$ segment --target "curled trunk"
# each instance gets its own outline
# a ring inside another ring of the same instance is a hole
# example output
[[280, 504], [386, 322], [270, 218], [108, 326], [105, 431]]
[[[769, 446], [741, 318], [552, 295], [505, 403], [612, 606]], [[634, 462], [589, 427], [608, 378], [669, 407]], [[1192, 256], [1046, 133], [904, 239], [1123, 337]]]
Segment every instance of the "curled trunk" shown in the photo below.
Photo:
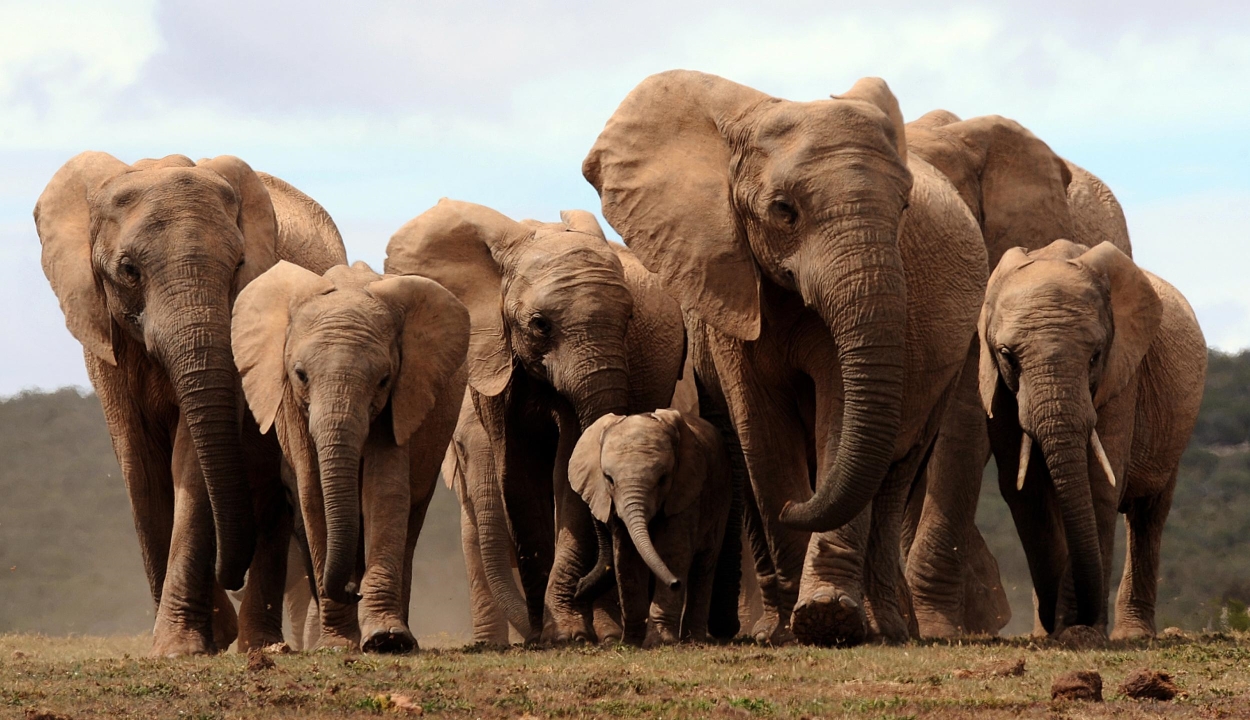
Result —
[[[800, 289], [807, 305], [817, 311], [830, 329], [838, 349], [844, 401], [841, 436], [834, 461], [826, 475], [818, 479], [815, 495], [808, 502], [786, 505], [780, 518], [792, 527], [812, 531], [828, 531], [842, 526], [859, 514], [873, 498], [890, 467], [901, 419], [906, 311], [906, 291], [901, 260], [892, 233], [863, 232], [858, 240], [834, 239], [825, 245], [839, 248], [838, 254], [824, 253], [829, 257], [805, 259], [804, 266], [815, 268], [800, 278]], [[831, 444], [820, 438], [818, 446], [828, 448]]]

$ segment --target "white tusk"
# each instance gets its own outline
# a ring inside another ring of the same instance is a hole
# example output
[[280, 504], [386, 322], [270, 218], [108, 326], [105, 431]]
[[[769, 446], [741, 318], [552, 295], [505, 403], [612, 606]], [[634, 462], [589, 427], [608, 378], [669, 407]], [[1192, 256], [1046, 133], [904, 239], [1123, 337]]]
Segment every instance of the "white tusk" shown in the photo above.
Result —
[[1026, 432], [1022, 432], [1019, 462], [1018, 476], [1016, 486], [1018, 491], [1022, 490], [1024, 485], [1030, 457], [1031, 456], [1032, 442], [1031, 436]]
[[1117, 481], [1111, 465], [1095, 429], [1091, 431], [1090, 443], [1101, 466], [1107, 478], [1112, 486], [1116, 487]]

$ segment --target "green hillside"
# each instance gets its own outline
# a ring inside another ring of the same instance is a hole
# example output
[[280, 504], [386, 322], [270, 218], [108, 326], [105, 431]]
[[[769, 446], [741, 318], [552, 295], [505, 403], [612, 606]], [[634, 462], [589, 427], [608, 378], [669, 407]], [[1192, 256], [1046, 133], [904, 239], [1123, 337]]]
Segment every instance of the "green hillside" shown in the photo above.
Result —
[[[28, 393], [0, 402], [0, 542], [0, 632], [27, 631], [50, 633], [134, 633], [149, 630], [152, 610], [124, 489], [96, 398], [67, 389], [51, 393]], [[1221, 613], [1233, 608], [1232, 624], [1244, 621], [1237, 604], [1250, 602], [1250, 378], [1250, 352], [1228, 356], [1212, 352], [1206, 397], [1195, 437], [1185, 457], [1165, 538], [1159, 613], [1160, 626], [1175, 625], [1190, 629], [1220, 626]], [[446, 634], [466, 638], [469, 631], [467, 588], [459, 542], [458, 508], [453, 494], [440, 484], [417, 550], [413, 611], [414, 630], [420, 635]], [[999, 562], [1015, 615], [1008, 632], [1027, 632], [1031, 627], [1031, 589], [1027, 569], [1005, 504], [999, 496], [991, 463], [984, 486], [977, 520]], [[1122, 535], [1116, 557], [1122, 558]]]

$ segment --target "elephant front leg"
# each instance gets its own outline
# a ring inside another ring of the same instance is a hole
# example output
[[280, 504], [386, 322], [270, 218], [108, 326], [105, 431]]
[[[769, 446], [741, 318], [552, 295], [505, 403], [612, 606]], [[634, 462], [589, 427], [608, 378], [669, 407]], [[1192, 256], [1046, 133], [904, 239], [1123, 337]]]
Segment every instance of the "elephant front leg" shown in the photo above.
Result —
[[621, 614], [622, 641], [628, 645], [641, 646], [647, 641], [650, 602], [649, 595], [651, 572], [635, 548], [624, 525], [614, 517], [611, 522], [613, 535], [614, 555]]
[[410, 580], [411, 548], [415, 546], [416, 537], [409, 538], [410, 522], [415, 514], [422, 518], [429, 499], [428, 493], [414, 502], [413, 489], [409, 481], [410, 460], [407, 448], [396, 446], [387, 439], [371, 436], [366, 445], [362, 486], [362, 508], [364, 516], [365, 560], [360, 604], [361, 646], [365, 652], [406, 653], [416, 649], [416, 641], [406, 623], [408, 595], [404, 580]]
[[1127, 533], [1126, 561], [1116, 601], [1115, 625], [1111, 638], [1115, 640], [1142, 637], [1152, 637], [1156, 634], [1155, 615], [1161, 542], [1165, 522], [1170, 509], [1176, 476], [1174, 469], [1165, 491], [1156, 495], [1131, 499], [1125, 518]]
[[488, 645], [505, 646], [509, 644], [508, 623], [490, 591], [481, 554], [476, 521], [466, 497], [461, 497], [461, 540], [469, 586], [473, 642]]
[[293, 518], [280, 478], [279, 449], [273, 437], [255, 439], [273, 444], [267, 448], [257, 448], [258, 452], [249, 452], [249, 465], [257, 532], [257, 543], [239, 613], [239, 651], [246, 653], [249, 649], [283, 642], [282, 623], [283, 594], [287, 578], [287, 560], [291, 544]]
[[793, 628], [795, 636], [800, 642], [819, 645], [848, 646], [861, 644], [867, 636], [868, 619], [864, 604], [864, 565], [869, 532], [871, 504], [851, 522], [838, 530], [812, 534], [805, 559], [802, 585], [794, 612]]
[[212, 653], [222, 648], [217, 643], [234, 641], [229, 632], [223, 632], [218, 640], [214, 640], [214, 616], [220, 628], [234, 623], [234, 609], [222, 592], [216, 592], [213, 576], [214, 525], [208, 497], [197, 455], [185, 423], [181, 421], [176, 432], [173, 451], [174, 507], [172, 536], [170, 540], [168, 561], [155, 622], [152, 655], [160, 657]]

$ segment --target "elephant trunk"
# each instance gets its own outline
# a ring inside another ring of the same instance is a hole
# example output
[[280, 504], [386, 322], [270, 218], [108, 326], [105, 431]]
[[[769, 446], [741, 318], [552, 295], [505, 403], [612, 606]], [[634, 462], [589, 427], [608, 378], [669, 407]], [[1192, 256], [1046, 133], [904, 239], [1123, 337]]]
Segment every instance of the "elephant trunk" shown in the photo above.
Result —
[[491, 457], [481, 457], [476, 460], [484, 465], [482, 481], [466, 483], [478, 521], [477, 528], [484, 573], [491, 594], [510, 624], [526, 639], [530, 639], [533, 631], [530, 621], [527, 602], [514, 580], [511, 561], [513, 544], [501, 491]]
[[1073, 417], [1072, 412], [1063, 401], [1049, 401], [1038, 408], [1035, 432], [1053, 482], [1068, 549], [1070, 566], [1076, 594], [1077, 610], [1077, 624], [1091, 626], [1097, 624], [1104, 601], [1101, 548], [1090, 486], [1088, 464], [1089, 424]]
[[680, 580], [674, 576], [656, 550], [651, 540], [644, 502], [639, 499], [625, 500], [620, 510], [620, 516], [638, 553], [660, 583], [672, 590], [678, 590], [681, 586]]
[[352, 603], [359, 599], [354, 577], [357, 561], [357, 548], [360, 532], [360, 485], [361, 457], [368, 430], [369, 420], [338, 406], [339, 401], [331, 401], [331, 407], [315, 407], [310, 410], [310, 425], [317, 451], [326, 524], [326, 545], [321, 590], [329, 599], [342, 603]]
[[[828, 531], [842, 526], [859, 514], [875, 495], [889, 469], [900, 424], [903, 387], [906, 310], [905, 282], [894, 227], [858, 231], [822, 244], [838, 250], [819, 253], [822, 257], [806, 257], [800, 265], [816, 269], [799, 276], [799, 288], [806, 304], [816, 310], [829, 327], [838, 348], [844, 403], [840, 442], [830, 470], [818, 480], [815, 495], [805, 503], [786, 505], [780, 519], [792, 527], [812, 531]], [[817, 439], [820, 447], [832, 446], [824, 439]]]
[[615, 577], [613, 570], [613, 545], [610, 531], [607, 524], [596, 519], [592, 519], [596, 535], [598, 550], [595, 567], [586, 575], [579, 580], [574, 597], [575, 601], [581, 603], [592, 602], [602, 595], [610, 588]]
[[213, 517], [216, 543], [215, 575], [222, 587], [233, 590], [241, 588], [254, 551], [255, 531], [251, 491], [242, 453], [239, 398], [239, 381], [230, 346], [230, 315], [226, 299], [211, 304], [198, 297], [206, 292], [191, 279], [184, 279], [166, 293], [196, 299], [196, 308], [178, 307], [164, 311], [158, 306], [150, 306], [147, 315], [148, 326], [155, 332], [147, 338], [150, 351], [159, 358], [168, 373], [201, 468]]

